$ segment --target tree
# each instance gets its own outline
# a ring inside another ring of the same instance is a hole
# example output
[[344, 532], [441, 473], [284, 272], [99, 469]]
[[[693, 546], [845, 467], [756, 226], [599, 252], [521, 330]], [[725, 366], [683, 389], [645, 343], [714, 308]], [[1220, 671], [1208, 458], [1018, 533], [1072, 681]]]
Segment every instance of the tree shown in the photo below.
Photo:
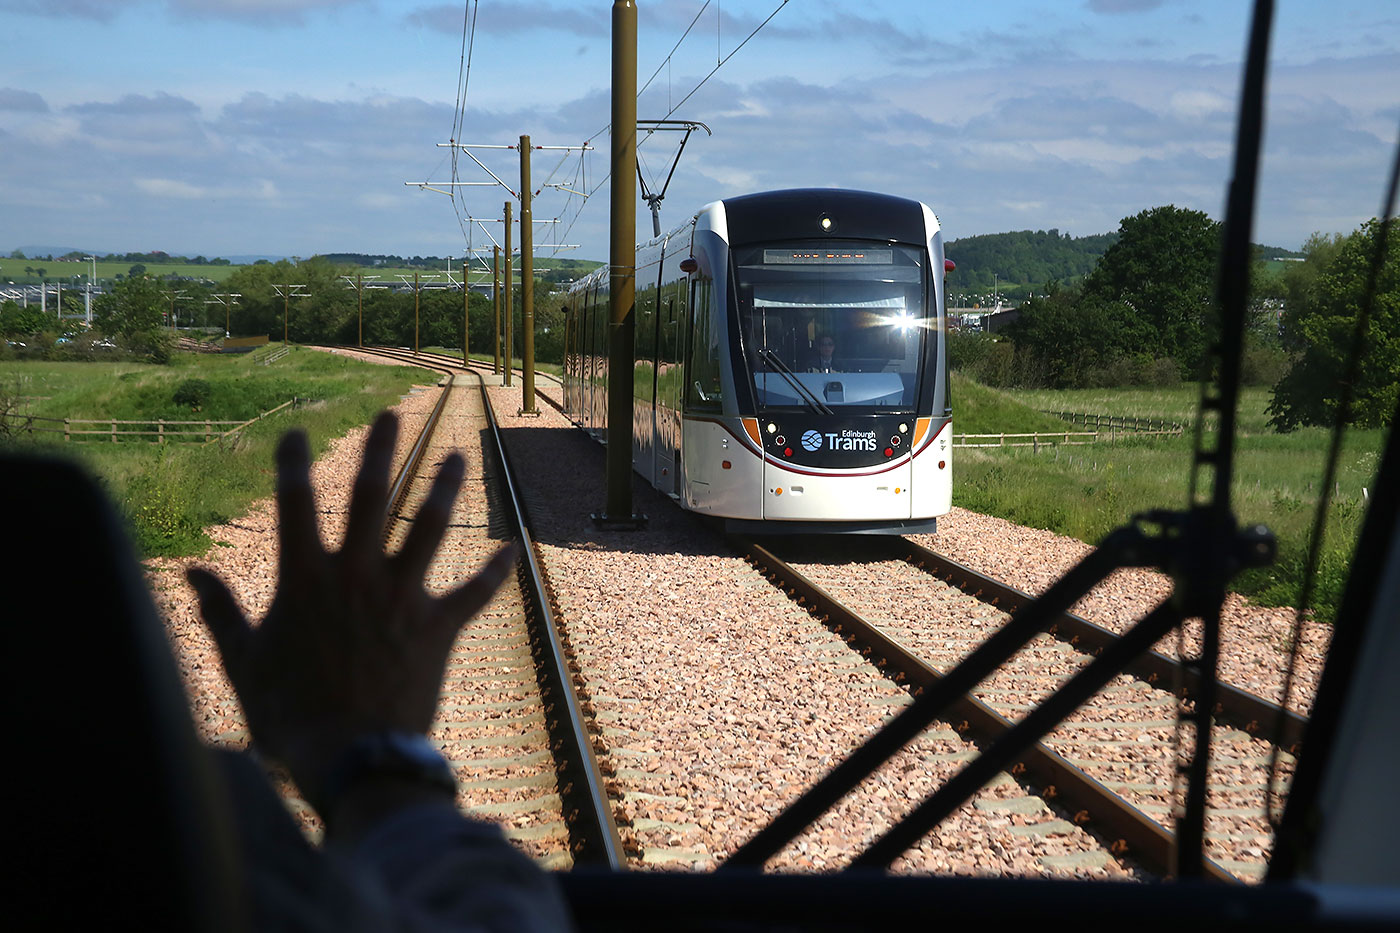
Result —
[[1086, 293], [1076, 288], [1062, 288], [1051, 282], [1044, 297], [1030, 299], [1020, 308], [1021, 316], [1006, 332], [1017, 346], [1017, 372], [1034, 382], [1053, 388], [1083, 387], [1105, 382], [1101, 375], [1122, 359], [1143, 355], [1141, 348], [1154, 342], [1149, 326], [1124, 302]]
[[10, 298], [0, 305], [0, 334], [6, 337], [26, 336], [41, 331], [52, 323], [52, 317], [40, 311], [38, 307], [25, 308]]
[[144, 278], [128, 278], [117, 283], [108, 293], [98, 297], [94, 303], [94, 323], [101, 332], [110, 336], [117, 336], [130, 340], [160, 330], [162, 314], [168, 307], [168, 293], [159, 281]]
[[[1380, 222], [1373, 219], [1345, 238], [1312, 237], [1304, 247], [1305, 260], [1287, 280], [1288, 305], [1283, 318], [1284, 344], [1298, 352], [1297, 360], [1276, 386], [1268, 409], [1273, 427], [1286, 432], [1303, 425], [1332, 425], [1340, 414], [1340, 397], [1355, 329], [1379, 244]], [[1383, 264], [1377, 282], [1368, 330], [1362, 341], [1363, 348], [1353, 392], [1351, 422], [1364, 428], [1388, 425], [1400, 397], [1400, 247], [1392, 221]]]
[[1122, 312], [1134, 320], [1128, 326], [1145, 341], [1135, 350], [1155, 358], [1172, 358], [1182, 366], [1182, 376], [1197, 376], [1218, 325], [1215, 297], [1220, 247], [1220, 225], [1203, 213], [1168, 205], [1147, 210], [1121, 221], [1118, 241], [1110, 247], [1084, 281], [1084, 299], [1116, 303]]

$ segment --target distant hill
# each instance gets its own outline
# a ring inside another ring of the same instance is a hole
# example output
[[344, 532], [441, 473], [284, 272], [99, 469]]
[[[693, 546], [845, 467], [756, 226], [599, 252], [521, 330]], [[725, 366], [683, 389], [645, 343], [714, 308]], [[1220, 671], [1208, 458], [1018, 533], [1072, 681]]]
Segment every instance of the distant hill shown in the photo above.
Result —
[[[381, 254], [339, 253], [324, 253], [316, 257], [338, 264], [378, 268], [382, 267], [412, 269], [422, 269], [436, 271], [446, 268], [459, 268], [462, 261], [460, 257], [413, 256], [409, 257]], [[554, 283], [569, 282], [584, 275], [603, 264], [597, 261], [556, 258], [536, 257], [534, 261], [535, 279]], [[518, 256], [515, 260], [514, 277], [518, 278]]]
[[[1098, 260], [1118, 239], [1117, 232], [1079, 237], [1072, 237], [1053, 228], [1047, 231], [1021, 231], [965, 237], [945, 243], [945, 256], [957, 263], [957, 270], [948, 277], [947, 286], [954, 304], [961, 295], [969, 306], [975, 302], [986, 303], [994, 289], [1004, 302], [1015, 304], [1053, 280], [1063, 283], [1078, 280], [1092, 270]], [[1254, 245], [1256, 257], [1263, 260], [1297, 259], [1302, 253], [1277, 247]]]
[[15, 252], [19, 252], [28, 258], [36, 258], [52, 256], [57, 257], [67, 255], [71, 253], [82, 253], [82, 255], [99, 255], [103, 254], [80, 250], [70, 247], [40, 246], [21, 246], [11, 250], [4, 251], [3, 256], [11, 256]]
[[1047, 231], [1021, 231], [973, 236], [956, 239], [945, 244], [945, 256], [957, 263], [957, 270], [947, 279], [950, 292], [991, 292], [995, 286], [1002, 296], [1023, 297], [1029, 286], [1040, 286], [1052, 280], [1067, 282], [1087, 274], [1101, 256], [1118, 238], [1117, 232], [1073, 238], [1053, 228]]

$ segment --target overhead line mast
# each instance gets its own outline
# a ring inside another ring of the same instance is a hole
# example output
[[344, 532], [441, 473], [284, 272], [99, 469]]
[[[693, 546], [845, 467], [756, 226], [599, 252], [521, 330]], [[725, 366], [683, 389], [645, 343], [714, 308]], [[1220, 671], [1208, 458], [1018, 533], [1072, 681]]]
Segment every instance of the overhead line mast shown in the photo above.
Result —
[[616, 181], [610, 188], [609, 321], [609, 378], [607, 396], [606, 474], [607, 490], [605, 512], [593, 514], [594, 521], [606, 527], [638, 528], [646, 518], [633, 513], [631, 491], [632, 465], [632, 373], [635, 338], [636, 188], [629, 182], [636, 163], [637, 126], [636, 115], [637, 5], [631, 0], [615, 0], [612, 9], [612, 105], [611, 136], [612, 176]]
[[[531, 183], [531, 154], [535, 151], [587, 151], [592, 148], [586, 143], [580, 146], [532, 145], [529, 135], [521, 135], [517, 144], [464, 143], [455, 141], [436, 144], [440, 148], [449, 148], [463, 152], [492, 178], [493, 182], [404, 182], [409, 186], [452, 194], [435, 185], [441, 184], [451, 188], [499, 185], [520, 202], [520, 224], [522, 348], [522, 393], [521, 414], [538, 415], [534, 402], [535, 363], [534, 354], [533, 264], [533, 231], [532, 200], [537, 193]], [[474, 150], [519, 151], [520, 182], [518, 191], [513, 188], [471, 151]], [[507, 246], [506, 357], [505, 385], [511, 385], [512, 337], [513, 307], [509, 300], [510, 278], [509, 270], [510, 250]], [[510, 211], [506, 210], [507, 239], [509, 235]], [[548, 222], [558, 223], [558, 218]]]
[[303, 284], [276, 284], [270, 284], [277, 295], [284, 297], [284, 346], [289, 342], [288, 338], [289, 328], [288, 322], [289, 316], [289, 304], [292, 297], [302, 298], [310, 296], [306, 293], [297, 290], [308, 287]]

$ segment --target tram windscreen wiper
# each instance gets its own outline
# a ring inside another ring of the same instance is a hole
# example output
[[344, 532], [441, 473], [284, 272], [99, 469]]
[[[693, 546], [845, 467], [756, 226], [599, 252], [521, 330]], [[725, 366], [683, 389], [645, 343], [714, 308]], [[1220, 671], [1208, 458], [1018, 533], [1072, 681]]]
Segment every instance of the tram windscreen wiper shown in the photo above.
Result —
[[766, 347], [759, 349], [759, 355], [794, 388], [809, 407], [821, 414], [831, 415], [835, 412], [801, 382], [792, 371], [772, 349]]

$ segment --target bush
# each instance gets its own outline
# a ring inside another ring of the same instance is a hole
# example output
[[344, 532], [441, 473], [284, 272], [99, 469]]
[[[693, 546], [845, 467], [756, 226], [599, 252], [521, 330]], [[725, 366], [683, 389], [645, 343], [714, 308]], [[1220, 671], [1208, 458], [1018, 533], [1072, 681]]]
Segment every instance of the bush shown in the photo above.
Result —
[[151, 472], [137, 477], [128, 488], [123, 508], [131, 524], [138, 548], [143, 557], [168, 556], [202, 552], [211, 541], [204, 533], [196, 517], [195, 498], [190, 488], [191, 481], [169, 466], [166, 457], [162, 457]]
[[1274, 386], [1279, 382], [1291, 366], [1292, 358], [1288, 352], [1279, 347], [1269, 346], [1247, 346], [1242, 357], [1241, 370], [1242, 384], [1252, 386]]
[[195, 412], [207, 401], [213, 389], [207, 380], [196, 378], [189, 378], [180, 383], [175, 390], [172, 398], [175, 404], [189, 407]]

